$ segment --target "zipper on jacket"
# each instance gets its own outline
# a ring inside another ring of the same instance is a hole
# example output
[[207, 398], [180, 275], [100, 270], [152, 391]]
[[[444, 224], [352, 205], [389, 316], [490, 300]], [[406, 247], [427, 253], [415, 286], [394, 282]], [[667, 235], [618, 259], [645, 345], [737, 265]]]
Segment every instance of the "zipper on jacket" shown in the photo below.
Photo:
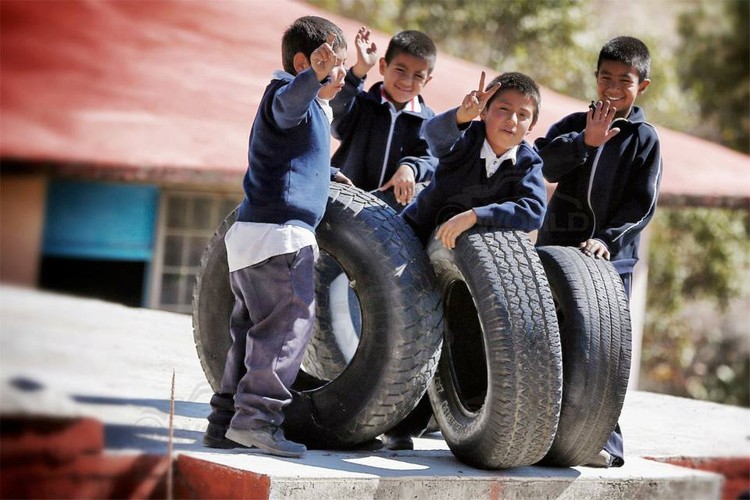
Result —
[[387, 166], [390, 152], [390, 148], [392, 143], [392, 138], [395, 127], [396, 120], [401, 111], [396, 111], [391, 103], [388, 103], [388, 107], [391, 118], [391, 122], [387, 140], [380, 178], [378, 184], [378, 189], [382, 187]]
[[590, 235], [587, 239], [593, 238], [596, 231], [596, 224], [597, 224], [595, 211], [594, 211], [591, 200], [591, 195], [593, 187], [593, 183], [599, 160], [604, 146], [602, 145], [597, 148], [597, 152], [592, 165], [592, 169], [590, 175], [587, 196], [587, 203], [593, 218], [592, 230]]

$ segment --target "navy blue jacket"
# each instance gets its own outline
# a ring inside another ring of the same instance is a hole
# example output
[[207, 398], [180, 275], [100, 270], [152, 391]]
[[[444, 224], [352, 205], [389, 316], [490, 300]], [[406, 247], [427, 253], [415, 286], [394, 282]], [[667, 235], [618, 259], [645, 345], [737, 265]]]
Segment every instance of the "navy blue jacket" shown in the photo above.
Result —
[[424, 121], [434, 116], [433, 112], [419, 95], [421, 109], [419, 113], [406, 110], [397, 113], [390, 104], [382, 102], [381, 93], [382, 81], [373, 85], [368, 92], [364, 92], [364, 79], [357, 78], [350, 69], [346, 75], [344, 88], [331, 100], [334, 116], [331, 134], [341, 142], [331, 160], [332, 165], [339, 168], [358, 188], [369, 191], [379, 188], [393, 176], [400, 165], [407, 164], [414, 170], [416, 182], [429, 181], [437, 164], [437, 159], [433, 157], [421, 132]]
[[330, 161], [330, 123], [322, 107], [315, 99], [322, 85], [317, 79], [315, 72], [308, 69], [294, 77], [283, 72], [267, 86], [258, 109], [249, 139], [248, 166], [243, 182], [245, 197], [239, 208], [237, 221], [297, 225], [314, 231], [322, 217], [326, 207], [331, 176]]
[[662, 172], [662, 163], [658, 136], [654, 127], [645, 121], [645, 116], [640, 108], [634, 107], [628, 119], [616, 119], [611, 126], [620, 128], [620, 132], [599, 148], [588, 148], [583, 141], [587, 112], [572, 113], [552, 126], [545, 137], [537, 139], [535, 146], [544, 161], [543, 173], [547, 180], [558, 184], [551, 198], [544, 223], [538, 234], [537, 245], [577, 246], [589, 238], [599, 239], [608, 246], [613, 262], [621, 273], [631, 272], [638, 258], [639, 234], [654, 214]]
[[435, 228], [453, 216], [470, 209], [477, 214], [477, 225], [498, 228], [526, 231], [538, 229], [542, 223], [546, 206], [546, 191], [542, 173], [542, 160], [526, 141], [522, 141], [517, 152], [516, 165], [507, 159], [491, 177], [487, 178], [485, 162], [480, 156], [486, 134], [484, 121], [472, 121], [460, 128], [456, 122], [456, 107], [431, 119], [425, 126], [425, 137], [440, 161], [432, 181], [401, 214], [415, 231], [424, 244]]

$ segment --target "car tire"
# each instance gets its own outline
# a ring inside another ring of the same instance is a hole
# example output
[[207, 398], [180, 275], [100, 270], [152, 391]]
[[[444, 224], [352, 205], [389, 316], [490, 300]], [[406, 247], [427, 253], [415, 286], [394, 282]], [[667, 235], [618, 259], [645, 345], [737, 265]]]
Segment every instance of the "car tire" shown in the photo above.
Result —
[[[329, 381], [338, 376], [352, 359], [361, 335], [362, 321], [361, 305], [347, 275], [334, 258], [322, 250], [321, 255], [316, 265], [316, 310], [317, 318], [316, 327], [303, 362], [306, 372], [322, 380]], [[389, 206], [398, 214], [404, 207], [397, 202], [392, 189], [385, 191], [375, 190], [367, 194]], [[415, 196], [424, 189], [427, 183], [416, 183], [415, 188]]]
[[494, 231], [483, 228], [473, 228], [459, 237], [454, 251], [446, 249], [439, 243], [433, 242], [428, 249], [441, 291], [445, 318], [443, 347], [438, 369], [429, 390], [435, 418], [448, 446], [459, 460], [477, 468], [500, 469], [530, 465], [539, 461], [548, 451], [556, 432], [562, 394], [562, 365], [559, 336], [552, 297], [542, 266], [527, 234], [515, 231]]
[[[293, 401], [285, 410], [284, 428], [287, 437], [313, 448], [341, 449], [354, 448], [373, 439], [397, 423], [412, 410], [424, 393], [437, 365], [442, 336], [442, 308], [429, 261], [417, 238], [405, 222], [383, 203], [359, 189], [333, 182], [330, 187], [326, 214], [315, 232], [320, 250], [334, 259], [349, 277], [362, 309], [362, 329], [358, 347], [350, 363], [333, 380], [325, 381], [301, 370], [293, 389]], [[206, 249], [194, 292], [193, 325], [195, 342], [199, 358], [210, 385], [216, 391], [219, 387], [227, 351], [231, 343], [228, 326], [233, 298], [229, 286], [224, 235], [236, 218], [236, 210], [224, 220]]]
[[613, 265], [608, 261], [587, 256], [577, 248], [557, 246], [542, 246], [537, 249], [549, 281], [557, 313], [561, 340], [563, 364], [563, 397], [559, 424], [553, 444], [541, 464], [564, 467], [581, 465], [601, 450], [618, 422], [627, 389], [630, 368], [632, 335], [628, 300], [621, 280]]

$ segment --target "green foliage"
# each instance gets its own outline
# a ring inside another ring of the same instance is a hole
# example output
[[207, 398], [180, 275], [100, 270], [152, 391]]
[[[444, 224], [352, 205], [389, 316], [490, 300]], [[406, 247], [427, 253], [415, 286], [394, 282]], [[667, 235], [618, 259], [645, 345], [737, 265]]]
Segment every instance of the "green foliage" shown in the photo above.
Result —
[[746, 334], [746, 320], [726, 313], [730, 305], [739, 311], [744, 310], [750, 297], [748, 282], [750, 275], [750, 218], [748, 210], [694, 209], [660, 209], [651, 224], [651, 239], [649, 257], [648, 308], [643, 339], [640, 382], [643, 389], [750, 407], [748, 384], [750, 378], [750, 346]]
[[715, 298], [720, 308], [725, 309], [731, 299], [739, 296], [745, 286], [741, 271], [748, 269], [748, 255], [750, 250], [747, 212], [705, 208], [686, 209], [661, 209], [651, 223], [651, 248], [649, 276], [649, 288], [661, 291], [649, 301], [662, 313], [673, 314], [684, 306], [685, 301]]
[[[581, 47], [582, 40], [573, 38], [584, 30], [586, 0], [385, 0], [312, 0], [311, 3], [357, 19], [371, 27], [389, 33], [404, 29], [418, 29], [426, 32], [436, 41], [441, 51], [457, 57], [491, 67], [499, 71], [521, 71], [532, 76], [543, 85], [555, 84], [558, 89], [580, 87], [581, 74], [592, 75], [597, 54]], [[584, 49], [588, 58], [580, 57]]]
[[[619, 16], [602, 16], [602, 9], [612, 4], [602, 0], [309, 0], [313, 4], [358, 20], [371, 27], [392, 34], [403, 29], [417, 29], [425, 31], [436, 41], [441, 52], [493, 68], [499, 72], [520, 71], [530, 75], [543, 86], [566, 95], [587, 101], [595, 97], [596, 89], [593, 74], [599, 50], [606, 39], [619, 34], [631, 34], [645, 40], [652, 53], [652, 85], [637, 103], [645, 107], [650, 121], [679, 130], [694, 132], [694, 117], [699, 111], [693, 93], [680, 88], [680, 78], [675, 69], [673, 47], [665, 42], [660, 26], [639, 14], [653, 9], [653, 5], [637, 0], [631, 0], [630, 9], [640, 2], [641, 10], [634, 14], [632, 22]], [[682, 5], [674, 0], [661, 0], [666, 5]]]
[[[644, 390], [747, 407], [750, 407], [750, 393], [747, 388], [750, 377], [750, 358], [748, 351], [747, 339], [739, 335], [728, 335], [722, 322], [700, 324], [701, 328], [696, 328], [695, 322], [700, 320], [694, 315], [682, 314], [661, 322], [661, 327], [655, 328], [653, 324], [645, 333], [641, 355], [640, 376], [640, 388]], [[710, 304], [698, 302], [690, 306], [700, 309], [702, 315], [711, 314], [713, 308]]]
[[370, 28], [393, 34], [396, 32], [405, 28], [398, 23], [399, 13], [402, 8], [402, 0], [308, 0], [308, 3], [319, 6], [324, 9], [350, 18], [359, 20]]
[[743, 152], [750, 153], [750, 57], [750, 3], [746, 0], [726, 0], [722, 2], [702, 2], [697, 4], [696, 8], [680, 17], [679, 29], [683, 42], [678, 52], [679, 73], [682, 79], [682, 88], [694, 91], [699, 101], [703, 123], [692, 132], [716, 141]]

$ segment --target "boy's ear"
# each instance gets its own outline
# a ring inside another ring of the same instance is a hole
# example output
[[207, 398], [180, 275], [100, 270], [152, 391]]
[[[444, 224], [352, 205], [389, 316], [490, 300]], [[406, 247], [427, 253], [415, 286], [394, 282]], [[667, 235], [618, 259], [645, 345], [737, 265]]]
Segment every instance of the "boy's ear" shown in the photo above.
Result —
[[387, 63], [384, 57], [381, 57], [379, 61], [379, 72], [381, 76], [384, 76], [387, 67]]
[[638, 89], [638, 93], [639, 95], [645, 92], [646, 88], [651, 84], [650, 79], [645, 79], [639, 84]]
[[298, 74], [303, 71], [309, 68], [310, 64], [308, 59], [303, 52], [296, 52], [293, 58], [293, 66], [295, 70], [296, 74]]

